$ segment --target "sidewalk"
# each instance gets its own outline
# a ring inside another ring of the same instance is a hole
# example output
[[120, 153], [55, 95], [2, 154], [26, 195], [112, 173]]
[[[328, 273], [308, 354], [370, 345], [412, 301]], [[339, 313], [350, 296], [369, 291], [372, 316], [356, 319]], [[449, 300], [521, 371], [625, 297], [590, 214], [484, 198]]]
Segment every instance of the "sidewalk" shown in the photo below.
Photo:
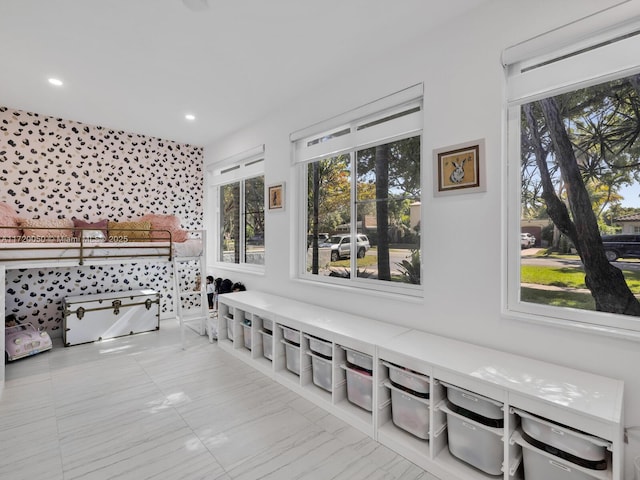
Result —
[[562, 291], [567, 292], [582, 293], [591, 294], [591, 290], [584, 288], [576, 288], [562, 287], [551, 285], [546, 285], [525, 283], [521, 283], [521, 287], [551, 291]]

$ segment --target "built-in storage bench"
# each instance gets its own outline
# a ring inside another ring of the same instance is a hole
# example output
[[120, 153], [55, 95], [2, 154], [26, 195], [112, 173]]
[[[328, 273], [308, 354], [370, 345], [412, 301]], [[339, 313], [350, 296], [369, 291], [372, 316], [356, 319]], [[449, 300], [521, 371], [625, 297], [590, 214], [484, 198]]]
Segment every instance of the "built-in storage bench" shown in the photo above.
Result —
[[[333, 414], [373, 437], [377, 412], [374, 407], [377, 390], [374, 386], [375, 371], [368, 372], [347, 362], [347, 356], [353, 357], [359, 354], [371, 358], [372, 371], [376, 369], [376, 346], [385, 339], [407, 332], [407, 328], [397, 326], [257, 292], [237, 292], [219, 296], [219, 331], [218, 342], [220, 347], [246, 360], [257, 368]], [[352, 399], [366, 406], [367, 398], [366, 386], [368, 378], [370, 385], [370, 410], [348, 400], [350, 390]], [[252, 350], [246, 348], [244, 340], [249, 329], [252, 340]], [[269, 343], [273, 359], [264, 358], [265, 342]], [[264, 335], [264, 319], [268, 319], [270, 335]], [[247, 320], [252, 320], [250, 329], [246, 328]]]
[[[623, 426], [622, 422], [623, 382], [406, 328], [268, 294], [247, 291], [220, 295], [219, 345], [296, 392], [442, 479], [476, 479], [537, 480], [541, 478], [623, 480]], [[568, 450], [575, 449], [591, 462], [583, 463], [558, 453], [566, 442]], [[534, 435], [551, 444], [539, 443]], [[524, 457], [528, 462], [525, 476]]]

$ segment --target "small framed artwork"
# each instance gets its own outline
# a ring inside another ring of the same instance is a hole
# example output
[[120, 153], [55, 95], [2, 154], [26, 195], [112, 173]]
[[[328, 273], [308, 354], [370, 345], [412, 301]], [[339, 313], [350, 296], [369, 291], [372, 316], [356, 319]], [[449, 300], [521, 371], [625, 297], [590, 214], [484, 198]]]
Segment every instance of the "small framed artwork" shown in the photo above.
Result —
[[434, 150], [434, 196], [462, 193], [470, 193], [486, 191], [484, 172], [484, 139], [480, 139]]
[[268, 186], [268, 206], [269, 210], [283, 210], [284, 208], [285, 195], [284, 190], [284, 183], [285, 182], [272, 185]]

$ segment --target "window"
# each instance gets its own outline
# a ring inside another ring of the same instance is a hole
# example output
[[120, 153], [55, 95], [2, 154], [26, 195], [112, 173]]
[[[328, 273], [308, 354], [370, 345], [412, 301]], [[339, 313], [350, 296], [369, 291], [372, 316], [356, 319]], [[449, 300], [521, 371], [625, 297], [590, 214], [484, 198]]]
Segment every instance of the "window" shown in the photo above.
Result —
[[[640, 25], [627, 23], [619, 27], [608, 27], [607, 33], [591, 36], [580, 43], [566, 42], [562, 49], [533, 57], [522, 54], [523, 50], [540, 51], [545, 35], [506, 51], [508, 94], [508, 159], [509, 169], [508, 256], [506, 276], [506, 313], [522, 318], [612, 334], [637, 336], [640, 332], [639, 272], [633, 263], [640, 250], [620, 236], [624, 224], [617, 220], [640, 211], [640, 62], [630, 54], [640, 47]], [[534, 256], [518, 237], [524, 225], [538, 227], [544, 259]], [[604, 30], [596, 23], [607, 18], [595, 16], [585, 20], [595, 30]], [[571, 38], [573, 29], [587, 28], [578, 21], [565, 32]]]
[[216, 168], [209, 168], [208, 173], [210, 194], [215, 206], [212, 211], [217, 212], [215, 231], [219, 232], [218, 238], [214, 239], [217, 262], [231, 265], [260, 266], [264, 265], [265, 248], [264, 243], [264, 205], [265, 193], [263, 169], [263, 148], [261, 147], [223, 162]]
[[300, 276], [312, 280], [415, 295], [421, 295], [420, 219], [421, 197], [421, 133], [422, 119], [420, 86], [401, 93], [397, 103], [393, 103], [393, 96], [384, 98], [382, 105], [374, 103], [328, 122], [327, 128], [305, 135], [297, 134], [295, 142], [296, 162], [299, 169], [303, 195], [307, 200], [307, 209], [300, 213]]

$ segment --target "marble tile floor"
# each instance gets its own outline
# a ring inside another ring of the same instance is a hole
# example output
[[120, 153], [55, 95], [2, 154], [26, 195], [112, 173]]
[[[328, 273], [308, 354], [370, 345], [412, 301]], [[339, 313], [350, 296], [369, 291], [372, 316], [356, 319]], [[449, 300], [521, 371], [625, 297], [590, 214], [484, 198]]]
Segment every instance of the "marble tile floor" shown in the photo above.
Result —
[[438, 480], [431, 475], [342, 421], [281, 385], [187, 329], [183, 350], [177, 321], [165, 320], [157, 332], [135, 335], [98, 343], [63, 348], [59, 338], [53, 350], [6, 365], [6, 381], [0, 404], [0, 479], [59, 480], [150, 479], [299, 480]]

